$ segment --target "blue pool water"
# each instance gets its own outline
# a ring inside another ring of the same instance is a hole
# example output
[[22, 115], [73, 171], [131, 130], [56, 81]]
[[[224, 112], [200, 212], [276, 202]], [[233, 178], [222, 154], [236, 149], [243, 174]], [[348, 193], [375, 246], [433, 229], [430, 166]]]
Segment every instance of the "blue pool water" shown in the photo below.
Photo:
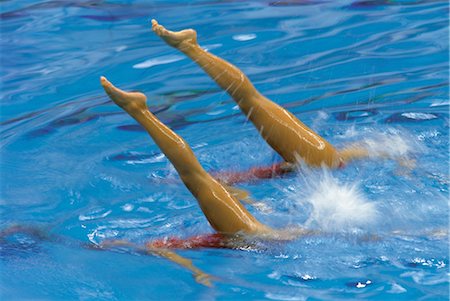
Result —
[[[150, 300], [345, 300], [358, 298], [380, 300], [447, 300], [449, 295], [448, 192], [449, 180], [448, 1], [312, 1], [118, 1], [1, 1], [1, 167], [0, 229], [19, 224], [49, 234], [49, 239], [26, 233], [11, 235], [0, 241], [0, 298], [4, 300]], [[250, 192], [259, 205], [248, 209], [261, 221], [275, 227], [299, 224], [324, 233], [281, 244], [272, 242], [257, 250], [202, 249], [177, 252], [216, 278], [212, 289], [196, 283], [188, 271], [162, 258], [125, 252], [95, 251], [83, 247], [109, 239], [125, 239], [138, 243], [170, 236], [185, 237], [212, 232], [197, 203], [177, 177], [174, 169], [140, 127], [106, 98], [97, 79], [103, 74], [121, 88], [146, 92], [151, 110], [190, 143], [206, 170], [243, 170], [279, 160], [224, 92], [192, 62], [160, 41], [149, 29], [149, 20], [153, 17], [171, 29], [196, 28], [201, 46], [241, 67], [262, 93], [288, 109], [339, 148], [361, 140], [374, 152], [387, 152], [397, 160], [370, 160], [355, 162], [340, 170], [307, 170], [288, 177], [238, 185]], [[416, 163], [413, 169], [398, 165], [407, 159]]]

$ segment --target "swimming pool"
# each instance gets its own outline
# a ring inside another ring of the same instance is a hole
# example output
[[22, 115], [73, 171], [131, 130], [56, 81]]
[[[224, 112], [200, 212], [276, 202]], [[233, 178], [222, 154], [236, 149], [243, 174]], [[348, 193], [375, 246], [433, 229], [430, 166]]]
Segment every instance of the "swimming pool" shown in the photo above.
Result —
[[[448, 299], [448, 191], [449, 179], [448, 136], [448, 3], [444, 1], [198, 1], [188, 4], [181, 1], [52, 1], [4, 1], [1, 10], [1, 93], [2, 97], [1, 156], [1, 229], [17, 223], [44, 230], [64, 240], [40, 240], [28, 235], [14, 235], [1, 243], [1, 298], [6, 300], [27, 299], [165, 300], [169, 299], [208, 300], [268, 299], [275, 300], [333, 300], [357, 298], [387, 300]], [[414, 170], [402, 167], [394, 160], [372, 160], [356, 162], [339, 171], [309, 170], [282, 178], [238, 185], [249, 191], [260, 206], [248, 208], [258, 219], [276, 228], [301, 223], [324, 234], [247, 250], [205, 249], [178, 252], [215, 278], [213, 289], [196, 283], [189, 272], [164, 259], [125, 252], [101, 252], [85, 249], [79, 243], [94, 243], [113, 238], [140, 242], [168, 236], [188, 236], [213, 232], [197, 205], [161, 152], [135, 122], [107, 99], [97, 81], [102, 74], [122, 88], [146, 92], [151, 110], [189, 142], [206, 170], [242, 170], [279, 160], [229, 98], [195, 64], [164, 44], [149, 30], [150, 17], [173, 29], [196, 28], [202, 46], [242, 68], [260, 91], [288, 109], [338, 147], [354, 141], [364, 141], [374, 151], [384, 150], [401, 159], [408, 157], [416, 161]]]

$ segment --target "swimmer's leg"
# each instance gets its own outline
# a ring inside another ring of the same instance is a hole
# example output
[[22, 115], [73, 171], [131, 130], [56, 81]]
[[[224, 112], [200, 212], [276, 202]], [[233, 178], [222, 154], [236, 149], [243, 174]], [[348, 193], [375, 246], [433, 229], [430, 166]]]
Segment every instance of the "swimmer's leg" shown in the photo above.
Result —
[[221, 172], [213, 173], [213, 176], [223, 183], [229, 185], [245, 182], [249, 182], [256, 181], [262, 179], [267, 179], [271, 178], [280, 177], [293, 171], [297, 170], [297, 166], [298, 165], [286, 162], [280, 162], [282, 163], [277, 163], [270, 166], [252, 168], [246, 171], [238, 172], [240, 171], [234, 172], [235, 171]]
[[201, 284], [211, 287], [212, 286], [211, 281], [212, 277], [198, 268], [193, 265], [192, 261], [179, 255], [172, 251], [167, 249], [161, 248], [156, 247], [148, 245], [145, 247], [140, 246], [125, 240], [111, 240], [102, 242], [97, 248], [100, 249], [123, 248], [121, 247], [130, 248], [144, 254], [154, 254], [168, 259], [186, 268], [192, 272], [196, 281]]
[[247, 117], [252, 122], [269, 145], [282, 156], [285, 161], [291, 163], [297, 163], [299, 157], [308, 164], [315, 166], [323, 164], [334, 167], [339, 166], [339, 159], [335, 150], [332, 145], [305, 125], [292, 114], [280, 106], [265, 97], [257, 91], [245, 74], [235, 66], [204, 50], [197, 44], [196, 33], [192, 28], [178, 32], [171, 32], [152, 19], [152, 30], [168, 44], [178, 49], [194, 61], [222, 88], [227, 91]]
[[[142, 247], [125, 240], [108, 240], [97, 245], [81, 243], [81, 246], [88, 249], [95, 250], [102, 250], [120, 247], [131, 248], [141, 253], [149, 254], [150, 253], [158, 255], [169, 259], [193, 272], [195, 280], [200, 283], [207, 286], [211, 286], [211, 276], [194, 266], [191, 261], [169, 250], [162, 248], [160, 248], [155, 244]], [[59, 243], [63, 243], [67, 245], [73, 245], [69, 240], [49, 234], [49, 232], [37, 227], [18, 225], [14, 225], [0, 231], [0, 247], [7, 243], [8, 237], [20, 234], [26, 235], [34, 239], [38, 242], [42, 242], [49, 241]], [[214, 246], [214, 242], [218, 247], [220, 241], [217, 239], [210, 239], [204, 241], [202, 246]], [[209, 241], [210, 245], [206, 245]], [[213, 237], [212, 235], [207, 237]]]
[[13, 225], [1, 230], [0, 231], [0, 241], [5, 240], [7, 237], [12, 236], [16, 234], [24, 234], [36, 239], [36, 240], [41, 241], [45, 241], [54, 240], [55, 238], [41, 228], [21, 225]]
[[115, 87], [102, 76], [101, 83], [105, 90], [112, 100], [143, 126], [173, 165], [186, 186], [197, 200], [205, 216], [213, 228], [217, 231], [223, 233], [232, 234], [243, 232], [255, 234], [262, 232], [271, 230], [257, 221], [240, 202], [235, 199], [222, 185], [204, 170], [198, 161], [189, 145], [184, 140], [165, 125], [150, 112], [146, 105], [146, 97], [141, 93], [127, 93]]
[[172, 251], [165, 249], [155, 249], [153, 250], [148, 250], [148, 252], [154, 253], [162, 257], [164, 257], [172, 261], [177, 263], [193, 272], [195, 280], [199, 283], [204, 285], [210, 287], [212, 286], [211, 281], [212, 277], [208, 274], [199, 269], [192, 264], [192, 261], [181, 256]]
[[[52, 232], [49, 226], [29, 225], [11, 225], [8, 227], [0, 230], [0, 249], [5, 246], [11, 243], [15, 243], [13, 237], [16, 235], [23, 235], [27, 237], [27, 243], [22, 246], [26, 246], [30, 243], [35, 244], [45, 243], [49, 243], [61, 245], [68, 247], [85, 247], [92, 248], [91, 245], [93, 244], [87, 244], [71, 238], [52, 233]], [[21, 244], [15, 244], [15, 246], [21, 246]]]

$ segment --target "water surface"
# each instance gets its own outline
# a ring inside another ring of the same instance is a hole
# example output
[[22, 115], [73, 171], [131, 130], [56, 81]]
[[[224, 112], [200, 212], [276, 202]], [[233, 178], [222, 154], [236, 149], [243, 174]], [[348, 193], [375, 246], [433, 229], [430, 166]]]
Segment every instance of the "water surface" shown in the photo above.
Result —
[[[274, 300], [344, 300], [357, 298], [387, 300], [448, 299], [448, 187], [449, 181], [448, 136], [448, 2], [440, 1], [199, 1], [191, 3], [171, 1], [5, 1], [1, 2], [1, 190], [0, 209], [2, 230], [14, 224], [33, 226], [59, 238], [41, 241], [32, 235], [14, 235], [0, 245], [1, 271], [0, 291], [2, 299], [163, 300], [170, 299], [205, 300], [269, 299]], [[190, 143], [206, 170], [242, 170], [280, 160], [245, 119], [229, 96], [215, 85], [198, 66], [159, 40], [150, 30], [149, 21], [153, 17], [171, 29], [196, 28], [201, 46], [241, 67], [261, 92], [286, 108], [339, 148], [356, 141], [364, 141], [374, 151], [387, 151], [399, 159], [410, 158], [417, 162], [413, 170], [404, 169], [394, 160], [373, 160], [352, 163], [341, 171], [312, 170], [280, 179], [239, 185], [263, 205], [248, 208], [260, 220], [276, 228], [298, 223], [325, 233], [283, 244], [271, 244], [263, 250], [203, 250], [179, 251], [201, 269], [217, 278], [212, 289], [197, 284], [189, 272], [161, 258], [121, 252], [98, 252], [83, 248], [80, 244], [95, 244], [107, 239], [127, 239], [138, 243], [169, 236], [183, 237], [213, 232], [195, 201], [176, 176], [174, 169], [140, 127], [105, 97], [97, 79], [103, 74], [121, 88], [146, 92], [151, 110]]]

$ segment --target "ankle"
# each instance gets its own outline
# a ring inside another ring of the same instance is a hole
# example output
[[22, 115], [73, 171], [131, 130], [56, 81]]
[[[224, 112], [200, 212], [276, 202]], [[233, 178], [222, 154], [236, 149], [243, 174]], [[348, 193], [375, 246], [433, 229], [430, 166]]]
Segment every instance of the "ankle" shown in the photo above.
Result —
[[196, 51], [200, 47], [197, 43], [195, 39], [188, 39], [179, 43], [176, 48], [180, 51], [186, 54], [188, 54]]
[[134, 116], [137, 116], [144, 115], [146, 111], [149, 111], [145, 102], [144, 103], [135, 101], [132, 102], [130, 102], [123, 106], [122, 108], [130, 114]]

